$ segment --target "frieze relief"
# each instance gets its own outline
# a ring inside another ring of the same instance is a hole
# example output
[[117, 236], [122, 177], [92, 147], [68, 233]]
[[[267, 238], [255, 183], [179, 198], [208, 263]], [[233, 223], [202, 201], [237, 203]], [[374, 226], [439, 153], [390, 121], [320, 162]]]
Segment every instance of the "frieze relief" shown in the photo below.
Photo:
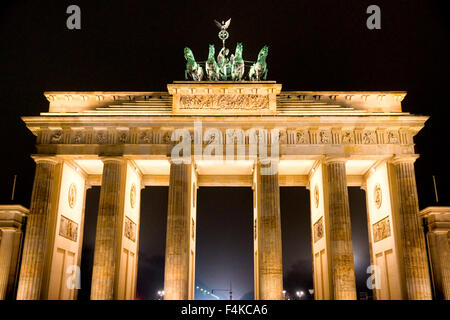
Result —
[[[132, 128], [129, 130], [109, 128], [102, 129], [84, 128], [85, 129], [76, 128], [63, 133], [63, 130], [53, 130], [43, 129], [38, 132], [38, 144], [115, 144], [173, 144], [171, 137], [173, 129], [161, 128], [138, 129]], [[401, 144], [401, 137], [398, 131], [386, 131], [384, 138], [380, 139], [375, 131], [365, 130], [351, 130], [335, 131], [319, 129], [287, 128], [278, 128], [279, 132], [278, 136], [280, 144], [302, 145], [309, 144]], [[256, 128], [257, 136], [266, 129], [267, 131], [264, 141], [271, 144], [270, 129]], [[223, 139], [219, 140], [226, 142], [226, 129], [220, 130]], [[190, 130], [191, 139], [194, 144], [194, 137], [193, 130]], [[242, 128], [247, 136], [249, 129]], [[245, 144], [249, 143], [248, 137], [245, 137]], [[236, 136], [230, 141], [237, 141]]]
[[211, 109], [224, 110], [222, 109], [231, 110], [256, 110], [269, 109], [269, 96], [265, 95], [239, 94], [225, 94], [221, 95], [180, 95], [180, 109]]

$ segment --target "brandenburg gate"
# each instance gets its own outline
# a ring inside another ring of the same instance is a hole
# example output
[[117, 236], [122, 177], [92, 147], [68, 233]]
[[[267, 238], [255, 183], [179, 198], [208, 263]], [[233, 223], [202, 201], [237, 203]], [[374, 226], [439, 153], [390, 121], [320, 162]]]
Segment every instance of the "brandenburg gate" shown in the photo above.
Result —
[[[282, 91], [282, 86], [272, 81], [185, 81], [168, 84], [168, 92], [46, 92], [50, 110], [33, 117], [22, 117], [28, 128], [37, 136], [36, 171], [19, 279], [17, 299], [74, 299], [76, 290], [67, 286], [67, 267], [80, 265], [86, 188], [101, 185], [92, 279], [91, 299], [131, 299], [135, 297], [139, 242], [140, 190], [147, 186], [169, 186], [167, 224], [165, 276], [165, 299], [194, 299], [197, 187], [202, 186], [251, 186], [254, 191], [254, 281], [255, 299], [281, 299], [283, 291], [279, 186], [306, 186], [310, 191], [314, 286], [316, 299], [356, 299], [353, 252], [347, 186], [359, 186], [366, 190], [371, 263], [379, 268], [380, 289], [375, 290], [376, 299], [431, 299], [431, 290], [424, 236], [420, 221], [414, 169], [415, 155], [413, 137], [423, 127], [427, 117], [402, 112], [401, 104], [406, 92], [328, 92]], [[177, 129], [189, 133], [192, 150], [188, 163], [174, 163], [170, 153], [187, 135], [176, 135]], [[252, 155], [252, 128], [259, 142], [266, 141], [270, 160], [278, 170], [262, 175], [266, 165], [260, 159], [260, 149]], [[238, 129], [246, 132], [243, 140], [236, 139]], [[270, 152], [277, 140], [278, 159]], [[193, 151], [200, 147], [200, 155]]]
[[[403, 112], [401, 104], [407, 92], [315, 91], [282, 91], [282, 84], [266, 80], [268, 47], [263, 48], [246, 76], [241, 43], [237, 44], [235, 54], [229, 57], [226, 45], [228, 21], [218, 25], [223, 46], [215, 60], [214, 46], [210, 44], [208, 61], [196, 63], [192, 50], [185, 48], [186, 81], [174, 81], [162, 92], [44, 92], [50, 108], [39, 116], [23, 117], [25, 124], [37, 138], [36, 171], [23, 248], [16, 299], [77, 299], [73, 277], [80, 265], [83, 235], [86, 190], [92, 186], [101, 186], [96, 232], [91, 291], [91, 299], [135, 299], [139, 244], [140, 190], [148, 186], [169, 186], [164, 285], [165, 299], [194, 299], [195, 276], [197, 188], [201, 186], [253, 187], [253, 195], [254, 253], [254, 299], [283, 299], [283, 282], [279, 187], [284, 186], [305, 186], [310, 190], [314, 299], [357, 299], [348, 193], [348, 186], [359, 186], [366, 191], [368, 232], [371, 264], [375, 272], [375, 299], [432, 299], [432, 286], [424, 230], [420, 219], [414, 165], [416, 158], [413, 138], [423, 127], [428, 117]], [[447, 258], [435, 256], [438, 283], [448, 300], [450, 292], [449, 248], [443, 236], [433, 233], [429, 236], [435, 245], [435, 252], [446, 252]], [[432, 231], [450, 230], [449, 225], [441, 224]], [[436, 225], [430, 217], [429, 225]]]

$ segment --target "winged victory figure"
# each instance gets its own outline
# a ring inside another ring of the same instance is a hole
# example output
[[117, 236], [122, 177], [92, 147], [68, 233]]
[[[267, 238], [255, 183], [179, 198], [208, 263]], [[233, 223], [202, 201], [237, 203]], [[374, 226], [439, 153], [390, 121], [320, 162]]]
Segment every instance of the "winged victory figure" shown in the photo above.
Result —
[[217, 25], [219, 29], [224, 30], [226, 30], [229, 26], [231, 22], [231, 18], [226, 21], [227, 22], [222, 21], [222, 23], [221, 23], [216, 20], [214, 20], [215, 24]]

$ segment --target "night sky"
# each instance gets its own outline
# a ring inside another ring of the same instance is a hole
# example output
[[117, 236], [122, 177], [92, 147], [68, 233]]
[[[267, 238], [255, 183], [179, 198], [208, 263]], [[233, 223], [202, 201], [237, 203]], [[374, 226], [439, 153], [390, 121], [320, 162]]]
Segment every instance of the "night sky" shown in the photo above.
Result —
[[[244, 60], [255, 60], [259, 50], [265, 44], [269, 45], [269, 79], [283, 84], [283, 90], [405, 90], [409, 92], [403, 103], [403, 111], [431, 116], [425, 127], [416, 137], [416, 152], [422, 155], [415, 163], [420, 209], [432, 205], [449, 205], [450, 175], [446, 155], [448, 150], [449, 78], [449, 46], [450, 32], [448, 14], [438, 1], [233, 1], [174, 2], [169, 1], [3, 1], [0, 19], [0, 71], [1, 105], [0, 136], [3, 142], [0, 175], [0, 204], [16, 203], [29, 207], [35, 165], [29, 154], [35, 153], [35, 139], [19, 117], [37, 115], [48, 110], [48, 103], [43, 95], [43, 91], [165, 91], [167, 83], [184, 78], [183, 48], [189, 45], [198, 60], [206, 60], [209, 44], [220, 45], [213, 19], [222, 20], [232, 17], [227, 46], [234, 49], [237, 41], [244, 43]], [[234, 299], [253, 297], [252, 222], [252, 192], [250, 188], [201, 188], [198, 193], [197, 262], [196, 280], [210, 289], [225, 288], [232, 282]], [[284, 285], [288, 293], [312, 288], [312, 269], [309, 209], [309, 191], [299, 187], [280, 187], [283, 248]], [[168, 187], [147, 187], [142, 192], [139, 263], [137, 296], [141, 299], [156, 299], [156, 291], [163, 288], [165, 234]], [[358, 291], [365, 291], [366, 269], [369, 264], [364, 190], [349, 187], [349, 193]], [[89, 295], [97, 212], [100, 188], [96, 186], [87, 192], [86, 221], [83, 250], [80, 299], [87, 299]], [[373, 3], [381, 7], [382, 30], [366, 29], [366, 8]], [[65, 9], [73, 3], [81, 7], [81, 30], [67, 30]], [[12, 181], [16, 173], [18, 177], [15, 200], [11, 201]], [[436, 177], [439, 200], [436, 204], [432, 175]]]

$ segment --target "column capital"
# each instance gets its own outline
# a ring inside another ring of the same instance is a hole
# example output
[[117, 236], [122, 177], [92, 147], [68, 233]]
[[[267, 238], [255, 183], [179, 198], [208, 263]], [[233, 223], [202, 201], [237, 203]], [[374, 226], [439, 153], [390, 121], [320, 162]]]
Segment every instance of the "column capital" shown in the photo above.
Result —
[[419, 157], [419, 155], [417, 154], [406, 154], [404, 155], [394, 155], [392, 159], [387, 160], [388, 162], [393, 164], [404, 163], [414, 163]]
[[254, 159], [255, 165], [268, 166], [272, 164], [274, 162], [279, 163], [280, 161], [279, 157], [268, 157], [270, 156], [264, 158], [256, 157], [258, 158]]
[[322, 160], [324, 164], [339, 162], [343, 162], [345, 163], [348, 159], [348, 157], [344, 155], [326, 155]]
[[55, 156], [47, 155], [32, 155], [31, 157], [35, 162], [36, 163], [46, 162], [56, 164], [60, 163], [62, 160], [59, 158]]
[[127, 160], [126, 158], [119, 156], [104, 156], [100, 157], [100, 159], [104, 164], [108, 162], [116, 162], [121, 163], [121, 164], [126, 162]]
[[[167, 161], [168, 159], [169, 164], [185, 164], [190, 165], [195, 163], [194, 160], [194, 156], [191, 155], [190, 157], [185, 157], [181, 156], [180, 158], [176, 159], [176, 160], [171, 157], [168, 157]], [[181, 161], [178, 160], [182, 159], [181, 160]], [[175, 162], [176, 161], [178, 162]]]
[[428, 230], [435, 233], [446, 233], [450, 232], [450, 207], [428, 207], [419, 212], [419, 216], [424, 220], [424, 224], [428, 226]]

